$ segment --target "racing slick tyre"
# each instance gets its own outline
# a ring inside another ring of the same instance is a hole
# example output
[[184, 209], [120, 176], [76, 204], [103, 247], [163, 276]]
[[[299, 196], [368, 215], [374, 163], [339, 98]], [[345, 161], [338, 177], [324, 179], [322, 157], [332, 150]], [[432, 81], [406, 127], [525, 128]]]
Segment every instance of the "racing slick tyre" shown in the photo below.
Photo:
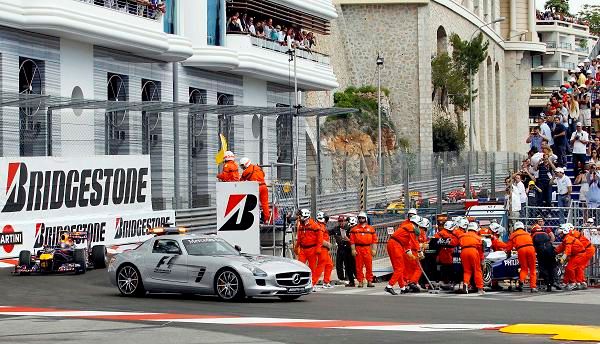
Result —
[[142, 279], [138, 269], [134, 266], [130, 264], [126, 264], [119, 267], [117, 271], [117, 286], [120, 292], [124, 296], [136, 296], [140, 297], [145, 295], [146, 291], [144, 287]]
[[492, 285], [493, 277], [493, 273], [492, 262], [486, 259], [482, 267], [484, 287], [489, 287]]
[[243, 284], [241, 279], [238, 273], [231, 269], [224, 269], [219, 271], [216, 275], [214, 283], [214, 287], [216, 295], [223, 301], [231, 301], [243, 299], [245, 295]]
[[86, 253], [84, 249], [75, 249], [73, 252], [74, 263], [79, 265], [80, 266], [75, 268], [75, 274], [85, 274], [86, 270], [86, 259], [85, 255]]
[[91, 263], [93, 264], [93, 268], [96, 269], [101, 269], [106, 268], [106, 250], [104, 245], [96, 245], [92, 247], [91, 254]]
[[[28, 268], [32, 267], [31, 266], [31, 251], [26, 250], [22, 250], [19, 254], [19, 260], [18, 262], [19, 266], [25, 266]], [[23, 275], [27, 275], [30, 273], [25, 272], [21, 272], [18, 274]]]
[[298, 299], [302, 296], [300, 295], [280, 295], [282, 296], [277, 296], [283, 301], [293, 301]]

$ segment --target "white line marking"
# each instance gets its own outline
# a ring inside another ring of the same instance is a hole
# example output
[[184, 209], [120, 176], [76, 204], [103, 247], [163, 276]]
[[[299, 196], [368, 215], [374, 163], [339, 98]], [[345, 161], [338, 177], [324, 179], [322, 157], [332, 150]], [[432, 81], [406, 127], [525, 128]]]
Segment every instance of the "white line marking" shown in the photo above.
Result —
[[106, 316], [118, 316], [123, 315], [127, 316], [130, 315], [134, 316], [139, 315], [144, 315], [161, 314], [159, 313], [154, 313], [116, 312], [94, 311], [52, 311], [18, 312], [3, 312], [0, 308], [0, 315], [32, 316], [55, 317], [83, 317]]
[[459, 331], [482, 330], [482, 329], [502, 327], [507, 325], [501, 324], [421, 324], [419, 325], [394, 325], [372, 326], [365, 326], [331, 327], [329, 328], [342, 329], [365, 330], [386, 331], [422, 332], [436, 332]]
[[150, 321], [165, 321], [189, 323], [223, 324], [226, 325], [228, 324], [233, 325], [256, 324], [267, 324], [290, 323], [300, 323], [321, 322], [325, 323], [334, 320], [322, 320], [300, 319], [274, 318], [250, 317], [235, 317], [231, 318], [203, 318], [175, 319], [150, 319]]

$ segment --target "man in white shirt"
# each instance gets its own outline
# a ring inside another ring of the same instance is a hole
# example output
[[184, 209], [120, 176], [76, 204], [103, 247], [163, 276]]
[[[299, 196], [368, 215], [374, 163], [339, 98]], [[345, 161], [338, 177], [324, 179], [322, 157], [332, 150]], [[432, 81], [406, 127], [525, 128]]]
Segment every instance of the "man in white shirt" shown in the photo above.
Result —
[[552, 123], [554, 119], [552, 115], [548, 115], [545, 119], [547, 121], [541, 124], [540, 125], [540, 129], [542, 136], [548, 140], [548, 143], [551, 147], [554, 143], [554, 141], [552, 135], [552, 131], [550, 127], [549, 123]]
[[273, 24], [272, 26], [273, 21], [270, 17], [265, 23], [265, 24], [263, 27], [264, 35], [265, 37], [270, 39], [271, 37], [271, 32], [273, 29]]
[[525, 206], [527, 202], [527, 195], [525, 187], [522, 181], [521, 176], [520, 174], [515, 174], [514, 177], [514, 182], [518, 191], [520, 200], [521, 208], [521, 215], [523, 216], [524, 214]]
[[589, 142], [589, 138], [588, 133], [582, 130], [582, 123], [577, 121], [576, 127], [576, 131], [572, 133], [571, 137], [570, 142], [573, 148], [572, 152], [573, 154], [573, 160], [575, 175], [579, 175], [581, 170], [584, 168], [587, 156], [587, 145]]
[[564, 209], [570, 206], [571, 195], [572, 189], [572, 184], [570, 178], [566, 176], [562, 167], [558, 167], [555, 171], [555, 181], [557, 188], [557, 199], [559, 210], [559, 222], [560, 224], [564, 223]]

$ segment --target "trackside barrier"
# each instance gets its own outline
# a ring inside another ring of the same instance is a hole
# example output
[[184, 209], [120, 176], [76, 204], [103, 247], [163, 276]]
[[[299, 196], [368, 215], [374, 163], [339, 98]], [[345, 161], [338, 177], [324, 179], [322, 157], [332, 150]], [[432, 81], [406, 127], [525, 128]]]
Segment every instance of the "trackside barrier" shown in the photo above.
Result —
[[177, 225], [187, 227], [191, 231], [199, 232], [205, 234], [216, 233], [217, 228], [216, 207], [208, 207], [204, 208], [180, 209], [175, 211], [175, 214]]

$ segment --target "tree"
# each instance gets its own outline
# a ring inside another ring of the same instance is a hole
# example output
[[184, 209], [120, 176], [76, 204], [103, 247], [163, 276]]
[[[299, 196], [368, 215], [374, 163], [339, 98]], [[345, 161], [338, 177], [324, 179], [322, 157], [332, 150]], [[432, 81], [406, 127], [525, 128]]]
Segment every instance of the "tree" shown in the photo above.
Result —
[[464, 125], [459, 120], [456, 125], [452, 120], [443, 116], [441, 116], [433, 121], [433, 135], [432, 139], [433, 143], [433, 152], [456, 151], [460, 151], [464, 146], [466, 137]]
[[548, 9], [554, 12], [562, 14], [569, 14], [569, 5], [568, 0], [547, 0], [544, 6], [545, 9]]
[[580, 19], [588, 22], [590, 33], [600, 37], [600, 6], [596, 5], [594, 6], [585, 4], [583, 8], [578, 15]]
[[452, 59], [446, 52], [437, 56], [432, 61], [432, 84], [439, 97], [439, 104], [445, 109], [447, 109], [446, 98], [452, 104], [462, 111], [466, 111], [468, 108], [468, 81], [455, 66]]
[[487, 58], [487, 51], [490, 43], [486, 40], [485, 43], [483, 33], [480, 33], [470, 41], [463, 40], [454, 32], [449, 38], [453, 48], [452, 55], [452, 59], [457, 69], [461, 72], [464, 77], [468, 79], [470, 73], [475, 74], [478, 72], [480, 64]]

